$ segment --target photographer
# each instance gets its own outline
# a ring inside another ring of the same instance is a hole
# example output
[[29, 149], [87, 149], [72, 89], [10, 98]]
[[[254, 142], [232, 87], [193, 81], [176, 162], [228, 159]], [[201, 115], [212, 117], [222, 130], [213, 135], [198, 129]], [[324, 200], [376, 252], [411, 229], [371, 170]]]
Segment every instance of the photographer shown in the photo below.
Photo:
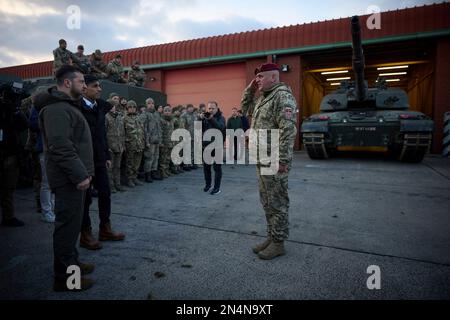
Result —
[[[212, 101], [207, 103], [207, 112], [201, 113], [199, 117], [202, 122], [202, 132], [204, 133], [210, 129], [217, 129], [221, 131], [224, 139], [225, 137], [225, 120], [223, 116], [221, 111], [219, 110], [217, 102]], [[214, 187], [209, 194], [216, 195], [220, 193], [220, 188], [222, 176], [222, 165], [218, 163], [213, 164], [215, 175], [214, 183]], [[211, 164], [206, 164], [203, 158], [203, 168], [204, 172], [205, 182], [204, 192], [208, 192], [211, 188], [212, 179], [211, 170]], [[211, 142], [203, 142], [203, 150], [211, 143], [215, 140]], [[215, 156], [214, 151], [211, 156]], [[223, 139], [222, 143], [225, 141]]]
[[16, 88], [15, 84], [4, 84], [0, 86], [0, 204], [2, 211], [2, 220], [1, 225], [9, 227], [19, 227], [25, 224], [14, 216], [14, 208], [13, 197], [19, 174], [18, 162], [17, 157], [20, 151], [19, 133], [27, 129], [28, 122], [24, 114], [20, 112], [19, 108], [21, 99], [20, 89]]

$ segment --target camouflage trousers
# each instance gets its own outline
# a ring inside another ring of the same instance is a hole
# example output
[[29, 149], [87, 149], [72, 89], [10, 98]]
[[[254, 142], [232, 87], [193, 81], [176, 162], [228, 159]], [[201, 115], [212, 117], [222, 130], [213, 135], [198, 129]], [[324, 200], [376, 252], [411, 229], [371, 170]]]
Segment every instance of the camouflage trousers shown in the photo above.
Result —
[[138, 172], [142, 157], [143, 152], [141, 150], [140, 152], [134, 151], [127, 151], [126, 157], [126, 161], [127, 177], [129, 182], [137, 179]]
[[158, 170], [158, 162], [160, 154], [159, 150], [160, 152], [159, 144], [150, 144], [150, 146], [145, 149], [144, 152], [144, 169], [145, 173], [149, 173], [149, 172]]
[[110, 169], [108, 171], [110, 186], [112, 188], [116, 186], [120, 186], [121, 184], [121, 164], [123, 152], [113, 153], [115, 152], [110, 152], [112, 165]]
[[289, 230], [288, 213], [289, 207], [288, 184], [288, 173], [272, 175], [261, 175], [261, 170], [260, 166], [257, 166], [257, 173], [259, 184], [260, 200], [265, 212], [267, 224], [267, 233], [274, 241], [283, 241], [287, 239], [289, 235]]
[[171, 161], [171, 148], [166, 146], [161, 146], [159, 152], [160, 150], [159, 159], [159, 169], [161, 172], [162, 173], [169, 174], [169, 170]]

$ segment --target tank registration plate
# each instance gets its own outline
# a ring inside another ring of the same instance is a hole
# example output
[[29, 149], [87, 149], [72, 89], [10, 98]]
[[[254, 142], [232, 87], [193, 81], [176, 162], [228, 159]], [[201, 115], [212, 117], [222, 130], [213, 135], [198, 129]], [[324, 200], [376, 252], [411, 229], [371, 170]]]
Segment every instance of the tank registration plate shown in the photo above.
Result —
[[355, 131], [361, 132], [361, 131], [365, 132], [369, 131], [370, 132], [376, 131], [377, 128], [375, 127], [355, 127]]

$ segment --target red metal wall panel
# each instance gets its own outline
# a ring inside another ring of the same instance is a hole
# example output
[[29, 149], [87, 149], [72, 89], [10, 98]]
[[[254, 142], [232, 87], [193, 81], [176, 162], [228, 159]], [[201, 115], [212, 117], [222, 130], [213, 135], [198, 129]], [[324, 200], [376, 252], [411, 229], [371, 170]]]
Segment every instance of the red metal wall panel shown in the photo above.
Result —
[[178, 70], [169, 70], [165, 72], [165, 86], [164, 91], [168, 97], [168, 101], [172, 106], [191, 103], [196, 106], [200, 103], [206, 103], [212, 100], [217, 101], [221, 110], [226, 118], [230, 117], [232, 107], [239, 106], [243, 89], [246, 85], [246, 70], [244, 62], [243, 63], [230, 64], [211, 66]]
[[[216, 56], [236, 54], [293, 47], [299, 47], [346, 41], [350, 40], [348, 18], [277, 28], [268, 29], [200, 39], [146, 47], [110, 52], [104, 54], [105, 61], [109, 61], [118, 53], [123, 54], [123, 64], [129, 66], [137, 57], [144, 64], [154, 64], [167, 62], [189, 60]], [[373, 30], [363, 29], [365, 39], [370, 39], [388, 36], [417, 33], [450, 28], [450, 3], [443, 3], [391, 11], [381, 13], [381, 30]], [[16, 69], [6, 68], [0, 69], [0, 72], [11, 72], [25, 78], [48, 76], [52, 73], [52, 62], [44, 62], [42, 70], [40, 64], [35, 64], [20, 66]], [[368, 15], [362, 17], [362, 24], [366, 23]]]

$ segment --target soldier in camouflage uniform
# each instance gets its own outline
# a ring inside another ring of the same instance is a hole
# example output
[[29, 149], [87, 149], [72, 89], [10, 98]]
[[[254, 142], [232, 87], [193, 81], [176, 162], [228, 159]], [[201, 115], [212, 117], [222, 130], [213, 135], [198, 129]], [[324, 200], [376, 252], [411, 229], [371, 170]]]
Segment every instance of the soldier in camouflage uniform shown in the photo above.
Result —
[[109, 76], [109, 80], [120, 83], [126, 83], [126, 81], [124, 78], [124, 74], [123, 67], [121, 63], [122, 56], [119, 54], [115, 56], [115, 58], [108, 63], [107, 68]]
[[169, 170], [170, 166], [171, 158], [171, 152], [172, 146], [171, 135], [174, 129], [174, 124], [172, 120], [172, 108], [169, 106], [164, 107], [164, 112], [161, 118], [162, 140], [162, 144], [160, 148], [159, 170], [163, 178], [167, 178], [171, 175]]
[[118, 191], [125, 191], [125, 188], [121, 186], [121, 175], [120, 170], [122, 157], [125, 150], [125, 133], [124, 116], [116, 110], [117, 102], [116, 104], [112, 103], [113, 107], [107, 114], [105, 118], [106, 124], [106, 129], [107, 141], [111, 158], [111, 167], [108, 171], [111, 189], [112, 194]]
[[186, 112], [181, 116], [186, 130], [189, 131], [191, 138], [191, 162], [188, 164], [183, 164], [183, 168], [185, 171], [189, 171], [194, 169], [198, 169], [196, 164], [194, 164], [194, 124], [196, 120], [197, 122], [198, 117], [194, 112], [194, 107], [192, 104], [188, 104]]
[[146, 80], [146, 74], [140, 67], [140, 63], [136, 60], [133, 65], [132, 64], [131, 69], [128, 74], [128, 84], [132, 86], [143, 87]]
[[108, 101], [111, 105], [116, 106], [116, 111], [121, 113], [123, 117], [126, 114], [118, 109], [121, 109], [120, 102], [120, 98], [119, 94], [113, 92], [109, 94], [109, 98]]
[[[180, 117], [180, 109], [183, 107], [180, 105], [174, 108], [173, 109], [173, 115], [172, 119], [174, 130], [181, 129], [185, 129], [184, 122]], [[170, 172], [174, 174], [178, 174], [183, 173], [185, 172], [182, 170], [180, 165], [175, 165], [171, 160], [170, 162]], [[171, 153], [174, 146], [175, 146], [176, 142], [172, 142], [170, 150], [170, 154]]]
[[104, 79], [108, 77], [108, 71], [107, 64], [103, 61], [102, 56], [102, 52], [98, 49], [91, 55], [90, 60], [90, 70], [91, 74], [100, 79]]
[[[245, 90], [241, 104], [245, 114], [249, 113], [252, 117], [251, 128], [255, 130], [262, 129], [279, 129], [279, 171], [274, 175], [262, 175], [260, 170], [263, 166], [258, 160], [257, 169], [259, 184], [260, 199], [265, 212], [267, 223], [267, 239], [262, 243], [253, 247], [253, 251], [262, 259], [268, 260], [285, 254], [284, 242], [289, 236], [288, 221], [289, 198], [288, 193], [288, 174], [291, 167], [295, 138], [297, 132], [295, 114], [297, 110], [297, 105], [290, 88], [279, 81], [279, 70], [277, 64], [267, 63], [255, 70], [256, 77]], [[257, 90], [262, 94], [255, 100], [255, 94]], [[258, 141], [258, 145], [265, 142]], [[267, 150], [270, 152], [270, 143]]]
[[158, 171], [159, 148], [162, 141], [162, 137], [161, 122], [160, 118], [156, 114], [154, 101], [151, 97], [146, 100], [146, 110], [142, 113], [140, 117], [144, 127], [145, 137], [146, 144], [144, 152], [144, 161], [145, 181], [149, 183], [155, 180], [163, 180]]
[[142, 155], [145, 145], [145, 141], [144, 130], [141, 122], [138, 117], [137, 110], [137, 105], [133, 100], [129, 100], [127, 106], [127, 114], [124, 119], [125, 126], [126, 146], [126, 161], [128, 184], [129, 187], [134, 187], [137, 185], [144, 185], [137, 178], [138, 171], [140, 163], [141, 163]]
[[78, 65], [79, 64], [79, 60], [75, 54], [65, 48], [67, 48], [67, 43], [64, 39], [60, 39], [62, 40], [59, 40], [59, 47], [54, 50], [53, 49], [54, 62], [53, 66], [55, 71], [64, 65], [74, 64]]
[[89, 74], [90, 72], [90, 64], [89, 57], [85, 55], [84, 54], [84, 46], [82, 45], [78, 45], [77, 50], [76, 56], [79, 61], [78, 68], [83, 74]]

